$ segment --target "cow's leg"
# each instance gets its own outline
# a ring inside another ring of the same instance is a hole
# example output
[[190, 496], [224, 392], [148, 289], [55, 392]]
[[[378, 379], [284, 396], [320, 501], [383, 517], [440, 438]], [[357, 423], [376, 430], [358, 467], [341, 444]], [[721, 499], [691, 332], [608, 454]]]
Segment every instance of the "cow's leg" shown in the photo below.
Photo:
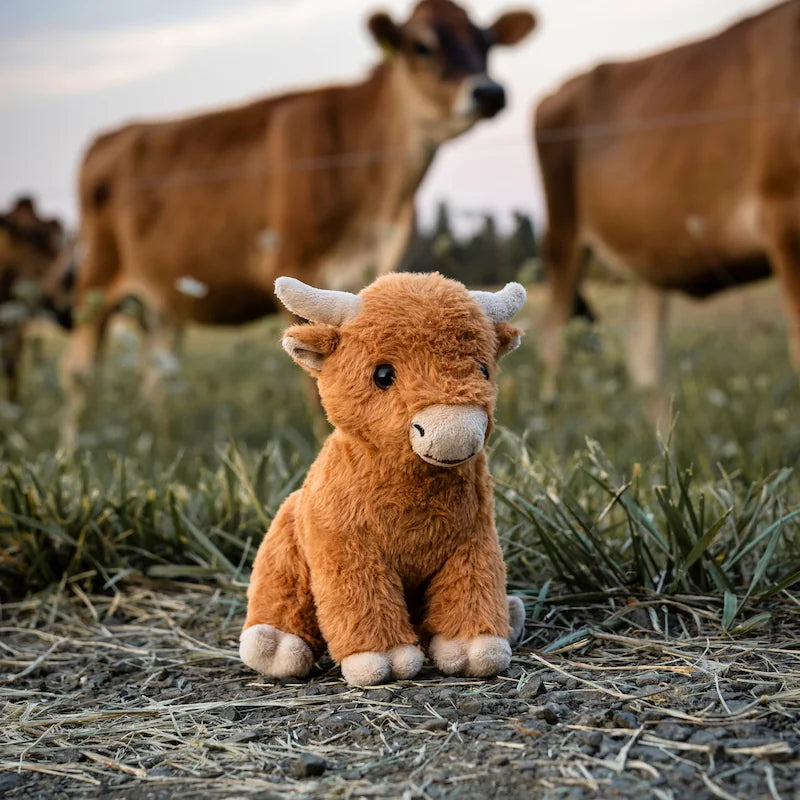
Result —
[[3, 372], [6, 384], [6, 396], [9, 403], [17, 404], [19, 396], [19, 367], [22, 354], [23, 337], [21, 325], [10, 325], [0, 328], [0, 347]]
[[476, 537], [456, 550], [432, 580], [426, 592], [426, 614], [423, 624], [425, 635], [430, 637], [429, 652], [437, 667], [444, 673], [477, 676], [495, 675], [508, 667], [511, 655], [510, 639], [519, 637], [524, 621], [524, 608], [519, 600], [507, 598], [505, 591], [505, 569], [500, 548], [489, 522], [485, 535]]
[[248, 606], [246, 619], [240, 639], [240, 655], [244, 663], [253, 669], [271, 678], [304, 677], [312, 668], [315, 658], [322, 654], [325, 646], [320, 632], [313, 598], [311, 591], [308, 565], [296, 539], [294, 511], [296, 495], [291, 495], [282, 505], [259, 548], [253, 567], [248, 593]]
[[797, 214], [799, 210], [796, 204], [791, 204], [787, 202], [765, 206], [764, 223], [767, 236], [767, 250], [772, 268], [781, 285], [783, 303], [787, 324], [788, 345], [792, 364], [795, 370], [800, 374], [800, 225]]
[[90, 389], [93, 382], [110, 315], [125, 295], [125, 287], [119, 271], [119, 255], [117, 237], [91, 209], [82, 208], [83, 218], [81, 240], [85, 248], [76, 271], [77, 281], [71, 318], [73, 323], [67, 346], [60, 363], [60, 376], [67, 397], [61, 427], [61, 444], [69, 450], [74, 449]]
[[[395, 679], [410, 679], [418, 673], [423, 663], [423, 654], [418, 645], [418, 637], [411, 623], [401, 579], [377, 553], [362, 552], [358, 564], [353, 564], [346, 549], [319, 548], [312, 558], [313, 592], [321, 629], [333, 659], [341, 663], [343, 677], [349, 684], [361, 686], [373, 685]], [[353, 535], [353, 540], [362, 537], [367, 542], [371, 537], [363, 531]]]
[[88, 393], [97, 380], [98, 364], [103, 345], [109, 318], [121, 299], [122, 293], [113, 287], [106, 291], [92, 290], [85, 295], [91, 299], [78, 305], [76, 315], [77, 323], [70, 334], [68, 343], [60, 364], [61, 379], [66, 395], [66, 402], [61, 429], [61, 445], [69, 451], [74, 450], [77, 443], [77, 437], [87, 402]]
[[145, 346], [143, 350], [143, 370], [144, 374], [143, 389], [145, 398], [152, 403], [161, 402], [160, 393], [164, 380], [174, 376], [179, 372], [180, 363], [176, 349], [181, 342], [183, 327], [180, 322], [165, 312], [147, 307], [146, 313], [146, 331]]
[[665, 342], [668, 300], [667, 293], [644, 282], [638, 282], [634, 287], [631, 302], [631, 312], [626, 344], [627, 350], [627, 365], [633, 386], [642, 394], [647, 416], [655, 426], [665, 421], [668, 407], [662, 384], [665, 354]]
[[548, 239], [546, 247], [548, 300], [540, 335], [539, 350], [544, 369], [541, 387], [541, 396], [547, 400], [552, 400], [556, 394], [558, 374], [564, 359], [565, 349], [564, 328], [575, 313], [579, 285], [584, 264], [585, 253], [574, 232], [570, 231], [563, 234], [553, 234]]

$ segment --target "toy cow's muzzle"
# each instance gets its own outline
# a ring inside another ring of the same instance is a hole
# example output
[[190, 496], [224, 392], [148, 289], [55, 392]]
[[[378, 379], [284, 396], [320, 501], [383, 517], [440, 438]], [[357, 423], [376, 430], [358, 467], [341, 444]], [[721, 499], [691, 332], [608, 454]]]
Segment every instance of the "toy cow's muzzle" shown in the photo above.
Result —
[[425, 461], [436, 466], [451, 467], [464, 463], [483, 449], [489, 420], [486, 411], [478, 405], [452, 405], [438, 404], [427, 407], [415, 414], [411, 421], [409, 432], [411, 446], [415, 453]]

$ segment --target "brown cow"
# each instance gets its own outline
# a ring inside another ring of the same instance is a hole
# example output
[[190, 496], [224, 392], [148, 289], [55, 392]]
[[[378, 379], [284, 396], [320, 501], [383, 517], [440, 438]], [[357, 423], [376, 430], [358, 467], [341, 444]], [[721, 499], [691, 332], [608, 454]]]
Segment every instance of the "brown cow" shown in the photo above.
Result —
[[[526, 11], [505, 12], [490, 28], [478, 28], [461, 8], [448, 0], [422, 0], [404, 25], [379, 12], [369, 19], [369, 31], [388, 56], [363, 82], [274, 96], [242, 106], [174, 121], [130, 125], [98, 138], [88, 150], [80, 175], [81, 233], [85, 254], [78, 276], [77, 305], [85, 308], [63, 361], [64, 380], [73, 391], [73, 418], [82, 403], [81, 380], [94, 359], [108, 316], [126, 295], [138, 295], [153, 312], [152, 342], [158, 343], [166, 321], [192, 321], [211, 324], [243, 323], [277, 310], [272, 284], [277, 274], [288, 274], [331, 289], [363, 284], [372, 275], [393, 270], [402, 254], [412, 225], [414, 195], [439, 145], [469, 129], [478, 119], [492, 117], [505, 106], [504, 89], [487, 76], [487, 53], [493, 45], [513, 45], [534, 28], [534, 16]], [[95, 313], [85, 314], [86, 297], [102, 298]]]
[[535, 135], [546, 195], [549, 224], [545, 256], [549, 271], [550, 301], [542, 339], [542, 355], [549, 372], [548, 390], [562, 358], [560, 328], [583, 303], [578, 291], [587, 253], [640, 278], [628, 360], [634, 384], [647, 388], [660, 384], [667, 290], [678, 290], [698, 298], [775, 273], [782, 283], [793, 363], [800, 371], [800, 95], [796, 78], [800, 72], [800, 1], [792, 0], [738, 23], [715, 36], [635, 61], [603, 64], [567, 82], [537, 107]]
[[[54, 275], [64, 243], [64, 233], [60, 222], [55, 219], [45, 219], [39, 216], [32, 199], [24, 197], [17, 200], [9, 212], [0, 214], [0, 354], [6, 385], [6, 396], [9, 402], [16, 403], [19, 395], [19, 369], [25, 324], [37, 311], [44, 309], [55, 311], [53, 294], [58, 287]], [[67, 326], [70, 316], [57, 314], [57, 319]]]

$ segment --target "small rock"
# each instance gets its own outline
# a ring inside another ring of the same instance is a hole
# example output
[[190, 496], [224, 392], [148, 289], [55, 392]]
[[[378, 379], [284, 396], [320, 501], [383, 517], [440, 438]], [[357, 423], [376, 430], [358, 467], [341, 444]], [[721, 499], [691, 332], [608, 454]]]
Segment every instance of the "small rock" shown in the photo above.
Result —
[[479, 714], [484, 706], [479, 698], [472, 696], [467, 696], [457, 701], [457, 708], [462, 712], [466, 714]]
[[643, 673], [635, 678], [636, 685], [641, 686], [647, 686], [657, 684], [662, 681], [662, 674], [660, 673], [651, 671]]
[[754, 702], [750, 699], [745, 700], [727, 700], [726, 705], [731, 714], [734, 714], [744, 710]]
[[514, 766], [520, 771], [531, 773], [535, 773], [537, 768], [536, 762], [534, 761], [525, 760], [515, 763]]
[[604, 738], [599, 749], [598, 755], [602, 758], [616, 755], [618, 751], [618, 747], [612, 739]]
[[638, 721], [635, 715], [626, 711], [615, 711], [612, 716], [612, 720], [617, 727], [624, 728], [634, 728], [638, 727]]
[[580, 715], [576, 721], [579, 724], [591, 727], [608, 727], [605, 712], [591, 712]]
[[331, 717], [327, 722], [326, 727], [330, 730], [342, 730], [350, 728], [363, 722], [363, 716], [355, 712], [342, 712]]
[[596, 731], [580, 731], [578, 734], [578, 739], [585, 745], [591, 748], [595, 749], [599, 747], [603, 740], [602, 732]]
[[291, 763], [291, 773], [294, 777], [299, 779], [320, 776], [325, 772], [326, 767], [326, 763], [324, 759], [318, 756], [310, 754], [303, 754], [300, 758]]
[[781, 681], [771, 681], [757, 684], [752, 687], [751, 692], [756, 696], [762, 696], [766, 695], [769, 696], [781, 690]]
[[549, 723], [554, 723], [557, 721], [558, 715], [556, 708], [553, 704], [549, 704], [541, 706], [534, 706], [528, 709], [529, 716], [534, 719], [542, 719]]
[[687, 741], [692, 732], [689, 727], [670, 722], [664, 722], [655, 726], [654, 730], [655, 736], [672, 741]]
[[495, 766], [500, 767], [505, 766], [509, 763], [509, 759], [507, 755], [501, 754], [496, 754], [491, 757], [489, 761], [490, 766]]
[[425, 705], [431, 702], [432, 698], [432, 692], [427, 689], [419, 689], [408, 695], [408, 700], [413, 704], [424, 708]]
[[434, 717], [423, 721], [419, 728], [429, 731], [435, 731], [446, 730], [449, 725], [448, 721], [442, 718]]
[[391, 702], [393, 698], [391, 690], [384, 688], [378, 688], [366, 692], [367, 698], [378, 702]]
[[163, 766], [159, 766], [148, 770], [148, 777], [164, 777], [171, 776], [175, 773], [169, 767]]
[[671, 752], [661, 747], [649, 747], [645, 749], [645, 758], [643, 759], [651, 763], [674, 763], [674, 758]]
[[362, 725], [351, 732], [351, 735], [354, 740], [362, 742], [368, 740], [373, 734], [372, 729], [367, 726]]
[[531, 676], [518, 691], [518, 696], [527, 699], [531, 699], [539, 696], [543, 694], [545, 690], [542, 680], [536, 676]]
[[722, 728], [703, 728], [692, 733], [688, 740], [690, 743], [698, 745], [717, 745], [720, 739], [729, 736], [728, 731]]
[[262, 738], [265, 738], [267, 734], [260, 728], [245, 728], [237, 730], [223, 741], [227, 743], [244, 743], [252, 741], [256, 741]]
[[644, 723], [645, 722], [661, 722], [664, 717], [663, 713], [659, 710], [655, 709], [645, 709], [640, 715], [640, 721]]
[[231, 722], [236, 721], [240, 716], [238, 711], [236, 707], [232, 706], [226, 706], [218, 711], [217, 714], [220, 718]]

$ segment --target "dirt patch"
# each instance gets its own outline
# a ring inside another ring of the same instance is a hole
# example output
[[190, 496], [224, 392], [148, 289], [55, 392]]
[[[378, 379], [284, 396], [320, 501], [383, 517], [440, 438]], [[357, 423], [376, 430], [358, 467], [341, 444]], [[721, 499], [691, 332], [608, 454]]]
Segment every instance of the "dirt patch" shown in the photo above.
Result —
[[485, 798], [688, 797], [790, 798], [800, 796], [800, 609], [789, 604], [776, 614], [772, 633], [745, 640], [716, 637], [704, 629], [668, 637], [632, 624], [611, 633], [591, 628], [557, 655], [535, 651], [564, 633], [572, 618], [601, 619], [608, 610], [562, 607], [531, 627], [507, 674], [493, 680], [445, 679], [428, 666], [416, 680], [365, 690], [346, 687], [335, 666], [322, 664], [307, 683], [263, 683], [243, 667], [236, 656], [236, 638], [243, 613], [242, 592], [173, 584], [167, 593], [160, 587], [131, 587], [113, 597], [62, 596], [5, 606], [0, 631], [0, 796], [11, 799], [94, 797], [124, 798], [321, 797]]

